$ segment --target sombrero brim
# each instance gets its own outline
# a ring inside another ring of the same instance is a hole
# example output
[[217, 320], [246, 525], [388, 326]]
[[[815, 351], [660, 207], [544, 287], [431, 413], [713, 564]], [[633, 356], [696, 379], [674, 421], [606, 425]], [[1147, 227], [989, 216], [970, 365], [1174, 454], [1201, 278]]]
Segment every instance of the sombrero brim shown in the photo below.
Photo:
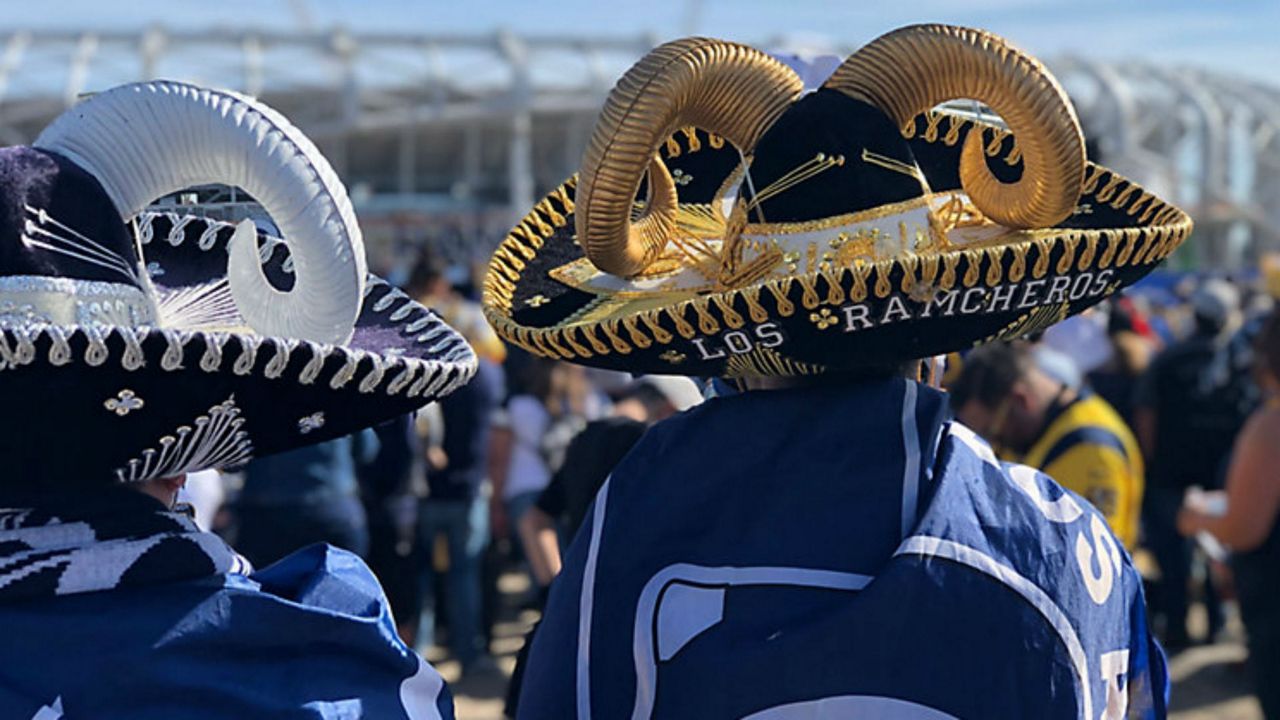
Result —
[[[1054, 228], [1005, 233], [996, 241], [877, 260], [827, 263], [730, 289], [681, 295], [613, 292], [564, 283], [563, 267], [585, 257], [574, 236], [574, 177], [546, 197], [514, 228], [495, 253], [485, 282], [485, 311], [502, 338], [535, 354], [624, 371], [699, 376], [801, 375], [878, 365], [944, 353], [999, 338], [1013, 338], [1032, 333], [1081, 311], [1140, 279], [1177, 248], [1192, 229], [1186, 214], [1104, 167], [1089, 163], [1077, 213]], [[1013, 140], [1005, 130], [952, 115], [931, 112], [918, 117], [906, 137], [935, 195], [960, 193], [960, 152], [968, 132], [983, 131], [990, 164], [1017, 164]], [[661, 152], [673, 175], [705, 177], [707, 168], [717, 168], [719, 183], [736, 163], [737, 152], [714, 136], [690, 129], [677, 133]], [[699, 170], [681, 172], [682, 163], [699, 154]]]
[[[37, 324], [5, 327], [0, 338], [0, 384], [11, 405], [0, 434], [0, 449], [24, 487], [89, 485], [176, 475], [191, 470], [234, 466], [256, 457], [335, 438], [412, 411], [466, 383], [475, 371], [475, 357], [465, 340], [433, 313], [381, 280], [370, 275], [353, 338], [342, 346], [257, 335], [247, 330], [60, 326]], [[235, 227], [227, 223], [163, 215], [143, 218], [144, 253], [158, 291], [163, 295], [216, 283], [225, 274], [227, 242]], [[280, 280], [288, 256], [282, 242], [259, 238], [271, 257], [265, 267], [269, 279]]]

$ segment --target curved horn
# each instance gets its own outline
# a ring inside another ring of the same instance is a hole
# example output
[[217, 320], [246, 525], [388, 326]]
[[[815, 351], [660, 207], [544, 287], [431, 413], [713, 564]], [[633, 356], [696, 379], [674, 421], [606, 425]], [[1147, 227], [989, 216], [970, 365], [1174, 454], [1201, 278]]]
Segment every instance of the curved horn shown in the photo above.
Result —
[[[804, 84], [789, 67], [761, 52], [739, 44], [704, 38], [687, 38], [656, 47], [625, 74], [608, 97], [583, 158], [575, 201], [577, 237], [589, 259], [601, 270], [620, 276], [634, 276], [656, 259], [675, 230], [676, 191], [672, 179], [656, 153], [660, 145], [680, 126], [693, 125], [725, 137], [745, 154], [750, 152], [761, 135], [800, 94]], [[647, 168], [649, 180], [649, 202], [641, 218], [631, 221], [632, 203]]]
[[943, 25], [915, 25], [886, 33], [847, 58], [825, 85], [880, 108], [902, 126], [922, 112], [953, 98], [979, 99], [1000, 114], [1016, 138], [1024, 160], [1023, 177], [1012, 185], [1000, 182], [987, 167], [980, 133], [971, 131], [962, 150], [960, 176], [963, 187], [979, 210], [1000, 224], [1015, 228], [1051, 227], [1070, 215], [1079, 199], [1086, 162], [1084, 140], [1076, 114], [1063, 88], [1040, 62], [992, 34], [983, 31]]
[[236, 260], [256, 255], [256, 236], [239, 232], [231, 244], [228, 280], [238, 310], [255, 332], [339, 344], [349, 340], [362, 303], [366, 266], [362, 237], [343, 185], [316, 147], [279, 113], [256, 101], [237, 94], [179, 82], [159, 81], [124, 85], [97, 95], [61, 114], [37, 139], [34, 146], [65, 156], [95, 177], [108, 193], [122, 217], [127, 221], [160, 196], [197, 185], [217, 183], [241, 187], [260, 203], [277, 224], [294, 261], [296, 282], [291, 292], [279, 292], [266, 280], [256, 259], [250, 266]]

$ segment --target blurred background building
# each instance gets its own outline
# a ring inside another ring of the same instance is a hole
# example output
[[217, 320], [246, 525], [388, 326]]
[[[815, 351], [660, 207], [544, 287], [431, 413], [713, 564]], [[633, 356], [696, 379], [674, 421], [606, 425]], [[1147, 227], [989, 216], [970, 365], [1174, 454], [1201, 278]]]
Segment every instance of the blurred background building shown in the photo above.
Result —
[[[164, 77], [224, 86], [266, 100], [315, 140], [347, 183], [361, 216], [374, 265], [389, 269], [403, 248], [428, 242], [448, 260], [461, 265], [483, 259], [513, 221], [541, 195], [574, 171], [603, 98], [618, 76], [649, 48], [671, 36], [697, 31], [736, 37], [777, 53], [845, 55], [880, 31], [900, 23], [894, 16], [870, 24], [844, 10], [799, 7], [790, 16], [759, 2], [648, 2], [650, 31], [626, 8], [613, 23], [597, 9], [571, 3], [538, 9], [528, 3], [486, 2], [474, 8], [436, 3], [232, 2], [213, 15], [209, 4], [132, 2], [135, 18], [72, 1], [78, 12], [14, 22], [25, 14], [16, 10], [0, 36], [0, 143], [29, 143], [46, 123], [82, 95], [123, 82]], [[1003, 3], [992, 0], [969, 9], [939, 8], [938, 18], [992, 27], [1046, 59], [1075, 100], [1093, 150], [1110, 165], [1192, 212], [1197, 233], [1172, 264], [1178, 268], [1231, 269], [1256, 266], [1257, 253], [1280, 245], [1280, 88], [1260, 78], [1266, 70], [1179, 39], [1182, 31], [1201, 43], [1223, 34], [1222, 16], [1246, 28], [1253, 3], [1218, 3], [1216, 14], [1202, 18], [1193, 7], [1181, 26], [1144, 27], [1143, 15], [1073, 2], [1069, 24], [1053, 19], [1064, 10], [1053, 3]], [[811, 16], [828, 19], [819, 34], [782, 23]], [[1143, 52], [1146, 35], [1163, 27], [1169, 38], [1155, 51]], [[235, 202], [229, 193], [204, 194], [171, 201]], [[1235, 52], [1250, 60], [1249, 33], [1238, 31]], [[1039, 12], [1042, 22], [1020, 21], [1024, 4]], [[856, 37], [841, 37], [844, 22], [856, 24]], [[902, 22], [932, 18], [924, 7]], [[1091, 12], [1098, 24], [1086, 35], [1082, 28]], [[1025, 38], [1009, 23], [1029, 25]], [[998, 22], [969, 17], [986, 13]], [[245, 23], [230, 23], [243, 10]]]

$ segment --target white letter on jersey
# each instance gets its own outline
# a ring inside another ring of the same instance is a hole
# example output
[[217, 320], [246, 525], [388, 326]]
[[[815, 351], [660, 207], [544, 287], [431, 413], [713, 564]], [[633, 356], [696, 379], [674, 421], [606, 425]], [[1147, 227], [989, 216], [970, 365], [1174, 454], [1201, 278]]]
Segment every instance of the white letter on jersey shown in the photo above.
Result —
[[51, 705], [40, 708], [31, 720], [58, 720], [64, 717], [61, 696], [57, 696]]
[[[1119, 550], [1102, 520], [1096, 515], [1091, 515], [1090, 527], [1094, 542], [1090, 543], [1083, 532], [1077, 535], [1076, 548], [1076, 558], [1090, 596], [1096, 604], [1103, 605], [1111, 594], [1115, 575], [1120, 574], [1121, 566]], [[1099, 573], [1094, 575], [1091, 565], [1096, 553]], [[1096, 552], [1098, 547], [1101, 546], [1101, 552]]]
[[1129, 650], [1117, 650], [1102, 655], [1100, 659], [1101, 676], [1106, 685], [1106, 705], [1100, 720], [1122, 720], [1126, 717], [1128, 699], [1123, 676], [1127, 673]]
[[1070, 496], [1065, 493], [1061, 494], [1057, 499], [1050, 501], [1041, 494], [1036, 478], [1037, 471], [1029, 466], [1021, 465], [1014, 465], [1009, 467], [1009, 474], [1017, 486], [1025, 493], [1048, 520], [1058, 523], [1071, 523], [1084, 514], [1078, 503]]

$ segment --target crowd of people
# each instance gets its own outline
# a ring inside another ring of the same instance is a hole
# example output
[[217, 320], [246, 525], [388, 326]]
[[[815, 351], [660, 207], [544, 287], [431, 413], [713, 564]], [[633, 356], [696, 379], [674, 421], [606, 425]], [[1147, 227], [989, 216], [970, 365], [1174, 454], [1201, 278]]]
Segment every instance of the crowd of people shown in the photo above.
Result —
[[[22, 412], [3, 414], [2, 456], [22, 471], [0, 486], [0, 608], [6, 628], [0, 707], [14, 717], [454, 717], [450, 689], [424, 657], [444, 645], [465, 678], [497, 674], [491, 648], [498, 572], [528, 575], [526, 604], [542, 611], [512, 676], [507, 711], [523, 717], [1166, 717], [1170, 651], [1215, 638], [1234, 599], [1248, 635], [1256, 691], [1266, 716], [1280, 719], [1279, 437], [1280, 320], [1267, 293], [1211, 276], [1141, 281], [1192, 232], [1190, 217], [1090, 159], [1068, 97], [1042, 64], [990, 32], [946, 25], [912, 25], [886, 33], [830, 69], [709, 38], [684, 38], [653, 49], [611, 91], [578, 173], [538, 202], [496, 248], [482, 278], [422, 256], [395, 287], [367, 272], [356, 216], [332, 169], [306, 137], [256, 100], [182, 83], [139, 83], [96, 94], [56, 120], [33, 147], [0, 148], [0, 330], [0, 378]], [[207, 181], [212, 167], [256, 197], [277, 227], [139, 211], [157, 196]], [[973, 119], [931, 112], [945, 98], [975, 98], [996, 110], [1015, 134]], [[1198, 598], [1207, 610], [1207, 631], [1192, 638], [1188, 608]], [[724, 174], [744, 180], [730, 204]]]
[[[1280, 486], [1275, 480], [1275, 447], [1273, 395], [1280, 339], [1270, 296], [1250, 283], [1186, 276], [1169, 290], [1139, 289], [1026, 341], [983, 346], [957, 358], [948, 385], [957, 417], [990, 441], [1003, 459], [1038, 467], [1103, 512], [1116, 536], [1138, 560], [1146, 579], [1149, 616], [1166, 652], [1176, 653], [1195, 643], [1212, 643], [1225, 628], [1224, 599], [1237, 599], [1247, 629], [1256, 690], [1269, 717], [1280, 711], [1272, 679], [1278, 676], [1275, 596], [1280, 572], [1280, 532], [1277, 528]], [[1188, 631], [1190, 600], [1202, 602], [1206, 621], [1199, 637]]]
[[635, 377], [537, 358], [501, 343], [484, 319], [470, 284], [454, 287], [458, 272], [429, 254], [408, 269], [406, 289], [416, 300], [435, 310], [467, 339], [480, 359], [474, 380], [421, 411], [351, 435], [250, 462], [236, 474], [193, 473], [184, 491], [201, 522], [215, 529], [256, 567], [265, 567], [313, 543], [327, 543], [365, 558], [386, 590], [401, 638], [425, 655], [438, 639], [466, 676], [499, 672], [490, 653], [500, 571], [527, 573], [531, 590], [521, 603], [538, 608], [561, 565], [560, 549], [571, 540], [608, 473], [652, 424], [702, 402], [702, 390], [690, 379], [663, 376]]
[[[990, 442], [1001, 458], [1038, 468], [1097, 507], [1143, 572], [1153, 627], [1168, 652], [1215, 640], [1225, 627], [1224, 601], [1240, 600], [1258, 673], [1276, 672], [1277, 621], [1264, 598], [1275, 597], [1276, 487], [1266, 474], [1276, 442], [1268, 403], [1271, 362], [1280, 362], [1280, 328], [1269, 325], [1271, 298], [1248, 283], [1186, 275], [1141, 287], [1033, 338], [990, 344], [946, 357], [943, 381], [954, 416]], [[424, 653], [440, 638], [465, 675], [497, 672], [489, 650], [500, 570], [528, 573], [532, 590], [520, 603], [540, 609], [562, 557], [605, 478], [652, 424], [695, 405], [716, 389], [671, 376], [629, 376], [534, 357], [501, 342], [483, 319], [465, 275], [427, 255], [407, 275], [412, 296], [437, 311], [466, 337], [481, 358], [476, 380], [421, 412], [355, 435], [249, 463], [240, 476], [193, 478], [188, 490], [232, 486], [214, 525], [255, 565], [264, 566], [314, 542], [327, 542], [365, 557], [385, 586], [404, 641]], [[1192, 600], [1203, 604], [1207, 624], [1195, 638], [1187, 628]]]

